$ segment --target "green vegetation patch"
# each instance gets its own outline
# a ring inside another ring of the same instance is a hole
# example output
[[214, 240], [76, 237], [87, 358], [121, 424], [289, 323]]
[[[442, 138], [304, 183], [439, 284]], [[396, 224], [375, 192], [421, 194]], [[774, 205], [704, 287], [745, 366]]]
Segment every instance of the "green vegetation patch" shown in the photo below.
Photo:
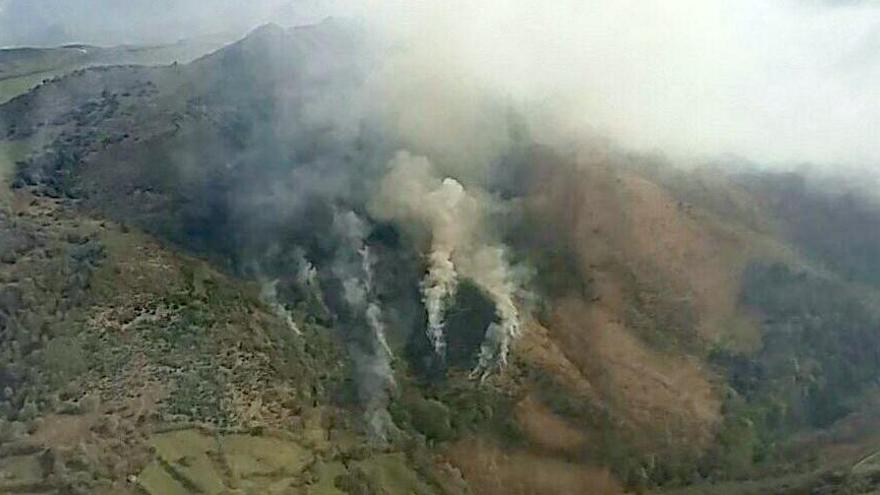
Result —
[[244, 479], [256, 476], [285, 475], [292, 475], [299, 474], [313, 459], [313, 455], [303, 447], [293, 442], [271, 437], [259, 437], [247, 435], [230, 435], [221, 437], [222, 449], [234, 477], [238, 479]]
[[326, 462], [318, 461], [312, 468], [316, 481], [306, 487], [306, 495], [346, 495], [343, 491], [337, 487], [335, 482], [337, 478], [344, 477], [348, 472], [345, 466], [342, 462]]
[[[293, 484], [303, 484], [299, 478], [314, 461], [314, 454], [292, 440], [268, 436], [258, 436], [243, 434], [222, 434], [212, 435], [196, 429], [186, 429], [153, 435], [149, 442], [155, 451], [156, 459], [148, 465], [138, 477], [141, 486], [152, 495], [161, 495], [179, 493], [194, 493], [215, 494], [228, 493], [231, 488], [244, 489], [246, 493], [286, 493]], [[336, 468], [322, 473], [332, 478], [341, 473]], [[320, 486], [326, 488], [328, 482], [324, 481]], [[335, 493], [326, 489], [323, 493]]]
[[744, 274], [741, 303], [763, 316], [763, 339], [761, 348], [754, 354], [735, 353], [718, 347], [709, 357], [727, 376], [731, 388], [724, 406], [724, 422], [719, 432], [716, 450], [708, 456], [706, 473], [723, 471], [732, 476], [747, 476], [755, 466], [774, 460], [782, 460], [778, 445], [786, 437], [805, 430], [826, 428], [857, 409], [866, 393], [876, 386], [880, 370], [880, 316], [861, 294], [845, 283], [777, 263], [751, 265]]
[[142, 471], [138, 477], [139, 484], [149, 495], [189, 495], [193, 492], [189, 490], [170, 473], [160, 461], [153, 461]]
[[15, 164], [19, 161], [24, 160], [30, 148], [30, 144], [25, 141], [0, 141], [0, 189], [2, 189], [4, 195], [9, 193], [6, 190], [8, 180], [15, 171]]
[[184, 430], [156, 435], [151, 440], [151, 445], [155, 448], [158, 458], [165, 466], [187, 480], [189, 484], [197, 488], [201, 493], [216, 494], [223, 492], [224, 488], [223, 478], [212, 459], [212, 455], [216, 455], [218, 451], [217, 440], [193, 430]]
[[45, 80], [49, 80], [63, 75], [70, 71], [70, 68], [59, 69], [13, 77], [0, 80], [0, 104], [4, 103], [18, 96], [26, 93], [43, 83]]
[[25, 485], [39, 483], [43, 481], [43, 469], [38, 456], [16, 456], [0, 459], [0, 488], [3, 484], [16, 485]]
[[359, 487], [353, 490], [349, 488], [348, 493], [366, 493], [360, 490], [364, 487], [363, 480], [367, 480], [366, 487], [372, 487], [374, 491], [381, 487], [376, 493], [382, 494], [386, 493], [401, 494], [430, 494], [435, 492], [407, 465], [406, 455], [402, 453], [390, 453], [371, 457], [366, 460], [353, 463], [353, 472], [357, 474], [353, 478], [339, 484], [344, 486], [348, 484]]

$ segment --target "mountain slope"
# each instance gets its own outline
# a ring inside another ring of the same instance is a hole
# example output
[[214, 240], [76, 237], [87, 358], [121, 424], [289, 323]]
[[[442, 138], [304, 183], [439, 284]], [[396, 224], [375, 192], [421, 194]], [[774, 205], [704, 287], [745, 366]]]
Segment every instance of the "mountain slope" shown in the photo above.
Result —
[[[804, 186], [800, 177], [711, 170], [684, 173], [661, 161], [594, 144], [561, 152], [536, 141], [509, 119], [508, 147], [487, 172], [486, 196], [504, 199], [491, 226], [528, 283], [521, 298], [523, 330], [505, 367], [474, 380], [486, 329], [499, 319], [492, 292], [473, 280], [461, 280], [446, 312], [446, 355], [439, 359], [428, 341], [420, 282], [427, 267], [418, 229], [371, 217], [373, 184], [407, 139], [372, 111], [362, 92], [377, 61], [362, 32], [333, 19], [317, 26], [285, 30], [272, 25], [191, 64], [168, 67], [108, 67], [76, 71], [0, 106], [0, 137], [16, 163], [3, 224], [3, 336], [4, 426], [17, 440], [0, 456], [0, 472], [55, 461], [15, 487], [123, 490], [128, 477], [151, 493], [240, 489], [301, 493], [613, 493], [689, 487], [700, 492], [755, 490], [755, 483], [731, 484], [730, 480], [754, 478], [760, 489], [791, 493], [821, 485], [865, 491], [877, 483], [869, 472], [842, 478], [824, 474], [876, 450], [879, 300], [874, 267], [876, 206], [857, 190], [838, 193]], [[376, 341], [376, 319], [349, 301], [360, 287], [381, 314], [388, 341]], [[97, 457], [121, 428], [126, 455]], [[274, 442], [287, 458], [252, 459], [254, 448]], [[839, 241], [856, 230], [858, 243]], [[185, 453], [183, 444], [204, 445]]]
[[132, 64], [155, 65], [163, 65], [177, 62], [184, 63], [217, 49], [228, 41], [222, 37], [206, 37], [189, 40], [182, 40], [174, 44], [142, 47], [134, 46], [101, 47], [85, 45], [71, 45], [55, 48], [16, 48], [0, 49], [0, 103], [3, 103], [38, 86], [47, 80], [62, 76], [75, 70], [87, 67]]

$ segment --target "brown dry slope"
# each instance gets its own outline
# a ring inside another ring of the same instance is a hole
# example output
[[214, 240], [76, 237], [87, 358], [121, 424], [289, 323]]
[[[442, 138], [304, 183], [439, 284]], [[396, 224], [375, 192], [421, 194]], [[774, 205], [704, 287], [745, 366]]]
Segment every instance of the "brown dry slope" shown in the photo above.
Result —
[[[642, 174], [609, 165], [590, 163], [559, 164], [535, 167], [536, 187], [528, 196], [525, 215], [534, 219], [529, 249], [537, 265], [549, 268], [538, 275], [548, 298], [514, 351], [528, 378], [516, 382], [512, 422], [526, 444], [512, 449], [489, 438], [464, 440], [452, 447], [451, 461], [488, 493], [510, 483], [523, 493], [554, 493], [567, 483], [591, 485], [586, 480], [604, 479], [603, 466], [610, 466], [633, 488], [660, 474], [659, 463], [692, 464], [713, 445], [721, 421], [722, 381], [705, 362], [708, 347], [724, 340], [750, 348], [758, 332], [750, 317], [738, 307], [739, 274], [752, 255], [771, 253], [759, 234], [737, 227], [722, 228], [712, 215], [678, 201], [663, 186]], [[535, 463], [554, 473], [554, 467], [567, 466], [570, 476], [553, 476], [554, 482], [538, 476], [517, 478], [523, 463]]]
[[[681, 200], [680, 195], [650, 173], [616, 164], [605, 152], [566, 159], [537, 153], [531, 169], [533, 189], [528, 193], [525, 210], [532, 240], [526, 248], [542, 271], [540, 277], [549, 298], [535, 323], [517, 347], [518, 357], [532, 367], [552, 375], [559, 390], [591, 413], [579, 413], [526, 390], [517, 408], [516, 424], [538, 451], [580, 453], [584, 465], [593, 465], [615, 447], [595, 448], [612, 431], [612, 442], [628, 445], [621, 463], [635, 463], [635, 468], [618, 469], [618, 474], [634, 472], [636, 486], [640, 476], [650, 476], [656, 459], [693, 461], [713, 447], [720, 424], [725, 382], [707, 363], [708, 351], [715, 346], [746, 351], [760, 347], [761, 337], [756, 317], [739, 303], [742, 273], [753, 260], [799, 260], [769, 228], [756, 229], [751, 218], [739, 217], [735, 207], [726, 218], [716, 212]], [[720, 195], [731, 195], [741, 200], [749, 195], [720, 179], [710, 186]], [[607, 416], [605, 421], [590, 421], [589, 416]]]
[[607, 470], [583, 465], [524, 451], [513, 451], [501, 448], [490, 441], [478, 438], [462, 441], [450, 450], [450, 455], [459, 466], [475, 493], [490, 495], [562, 495], [576, 493], [595, 495], [615, 495], [623, 493], [621, 486]]
[[681, 353], [687, 346], [661, 345], [651, 340], [660, 337], [676, 339], [696, 349], [714, 326], [712, 319], [732, 314], [738, 288], [726, 255], [742, 250], [736, 239], [718, 241], [657, 185], [607, 166], [586, 164], [567, 168], [556, 166], [546, 168], [530, 205], [536, 218], [552, 219], [542, 239], [562, 239], [563, 244], [555, 247], [574, 260], [585, 293], [561, 292], [551, 304], [547, 324], [552, 339], [589, 382], [650, 446], [650, 438], [696, 448], [708, 445], [717, 420], [720, 402], [711, 385], [711, 377], [695, 357]]

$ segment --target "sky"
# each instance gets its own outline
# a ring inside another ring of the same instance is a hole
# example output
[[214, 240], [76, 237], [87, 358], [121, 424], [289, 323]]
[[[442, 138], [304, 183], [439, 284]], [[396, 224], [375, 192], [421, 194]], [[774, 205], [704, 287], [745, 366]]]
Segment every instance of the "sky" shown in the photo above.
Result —
[[625, 147], [691, 157], [733, 154], [769, 164], [802, 162], [880, 169], [880, 2], [847, 0], [561, 0], [546, 2], [523, 0], [295, 0], [148, 0], [0, 0], [0, 45], [51, 44], [76, 41], [103, 44], [161, 42], [217, 32], [240, 33], [269, 20], [285, 25], [313, 22], [329, 15], [360, 18], [407, 48], [427, 76], [483, 87], [531, 109], [534, 116], [545, 119], [546, 127], [574, 133], [586, 130], [610, 137]]

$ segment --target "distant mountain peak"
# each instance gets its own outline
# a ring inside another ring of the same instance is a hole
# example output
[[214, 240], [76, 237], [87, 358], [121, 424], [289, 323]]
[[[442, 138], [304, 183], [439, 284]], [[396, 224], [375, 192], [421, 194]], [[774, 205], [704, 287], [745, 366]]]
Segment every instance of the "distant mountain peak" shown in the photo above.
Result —
[[279, 36], [285, 34], [285, 29], [279, 25], [275, 23], [267, 23], [257, 27], [250, 32], [246, 37], [265, 36]]
[[287, 33], [285, 29], [279, 25], [274, 23], [268, 23], [257, 27], [247, 34], [243, 40], [247, 40], [268, 43], [276, 43], [284, 38]]

